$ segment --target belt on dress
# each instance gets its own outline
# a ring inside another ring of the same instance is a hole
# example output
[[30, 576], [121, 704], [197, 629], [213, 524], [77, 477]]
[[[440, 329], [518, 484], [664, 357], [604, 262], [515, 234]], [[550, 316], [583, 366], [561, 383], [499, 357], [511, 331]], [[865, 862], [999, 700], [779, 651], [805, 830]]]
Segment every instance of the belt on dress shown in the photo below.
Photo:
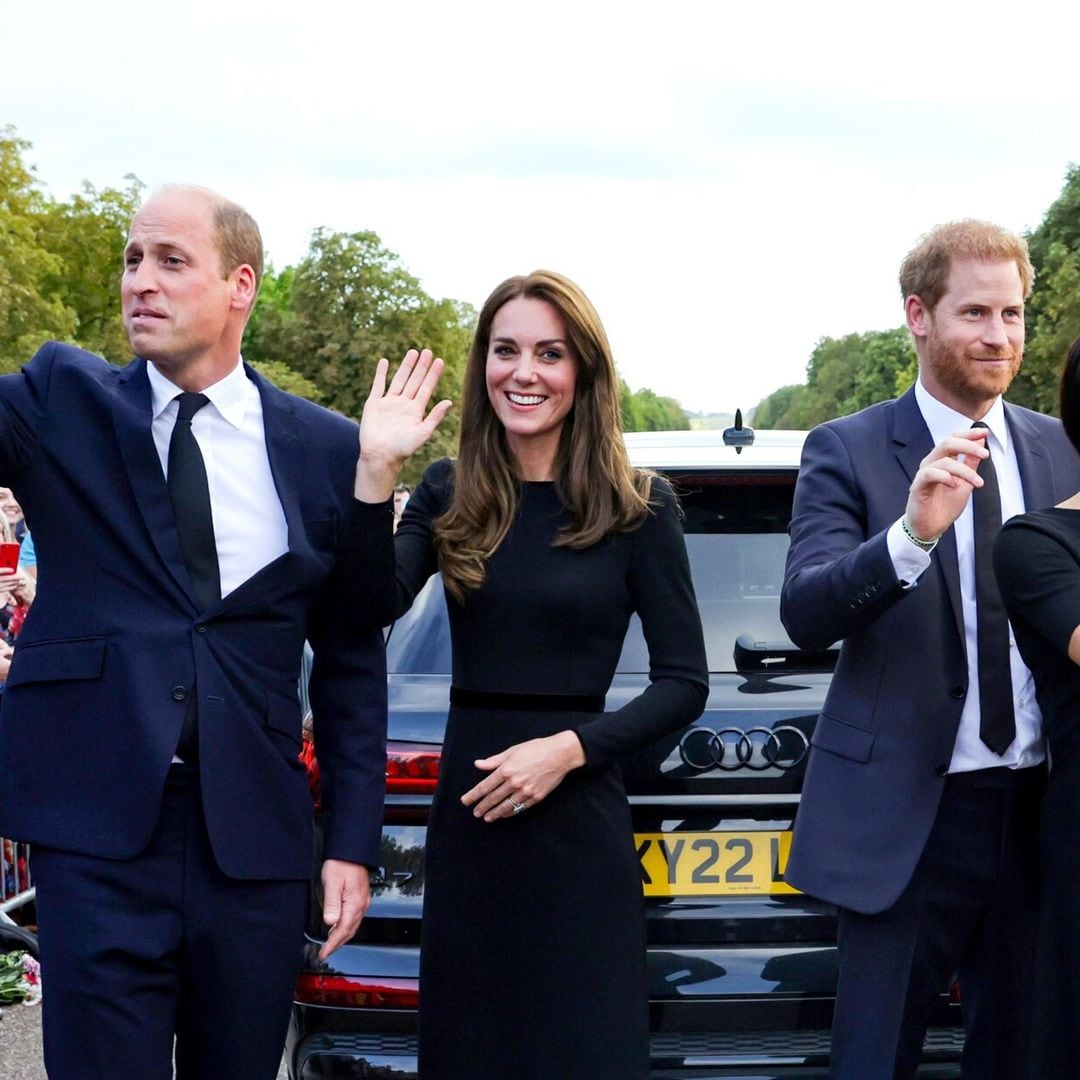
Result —
[[604, 712], [605, 698], [601, 695], [546, 694], [489, 692], [468, 689], [456, 686], [450, 686], [450, 702], [454, 705], [496, 709], [530, 711], [549, 711]]

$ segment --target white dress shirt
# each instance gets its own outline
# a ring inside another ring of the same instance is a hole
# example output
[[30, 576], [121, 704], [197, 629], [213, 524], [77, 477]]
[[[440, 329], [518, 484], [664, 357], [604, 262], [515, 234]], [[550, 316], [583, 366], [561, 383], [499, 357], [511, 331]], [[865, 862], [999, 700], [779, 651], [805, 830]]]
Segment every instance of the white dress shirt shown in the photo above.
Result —
[[[256, 385], [247, 378], [239, 357], [235, 368], [221, 380], [202, 391], [210, 402], [195, 414], [191, 425], [206, 467], [223, 597], [288, 550], [286, 520], [271, 472], [264, 431], [262, 404]], [[182, 391], [152, 364], [146, 364], [152, 393], [152, 433], [164, 475], [168, 470], [168, 449], [178, 409], [175, 398]]]
[[[1035, 697], [1031, 673], [1023, 663], [1010, 626], [1010, 665], [1017, 736], [1003, 755], [997, 755], [980, 739], [980, 697], [979, 693], [972, 509], [970, 499], [953, 526], [957, 548], [968, 673], [968, 688], [950, 764], [949, 772], [963, 772], [998, 766], [1018, 768], [1035, 765], [1045, 759], [1041, 715]], [[1002, 522], [1026, 510], [1015, 448], [1010, 439], [1002, 401], [999, 397], [982, 420], [990, 430], [986, 440], [996, 472], [1002, 505]], [[945, 437], [973, 426], [971, 419], [938, 401], [918, 380], [915, 386], [916, 400], [935, 445]], [[930, 566], [932, 555], [917, 548], [904, 536], [899, 521], [890, 528], [886, 540], [898, 578], [913, 588], [922, 572]]]

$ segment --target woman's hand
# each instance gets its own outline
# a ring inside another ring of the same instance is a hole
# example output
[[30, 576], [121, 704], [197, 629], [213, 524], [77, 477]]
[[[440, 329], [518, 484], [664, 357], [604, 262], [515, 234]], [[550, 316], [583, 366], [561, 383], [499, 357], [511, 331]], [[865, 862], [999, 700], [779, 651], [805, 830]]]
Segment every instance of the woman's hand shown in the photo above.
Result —
[[531, 740], [512, 746], [498, 754], [473, 762], [478, 769], [491, 773], [461, 797], [464, 806], [474, 806], [473, 815], [489, 822], [520, 813], [539, 802], [559, 785], [568, 772], [585, 764], [585, 754], [578, 738], [573, 731], [564, 731], [555, 735]]
[[419, 352], [414, 349], [407, 353], [390, 383], [386, 385], [389, 363], [385, 358], [379, 360], [370, 393], [363, 409], [360, 427], [360, 450], [357, 468], [355, 490], [356, 499], [366, 502], [381, 502], [390, 498], [401, 466], [408, 457], [426, 443], [451, 406], [450, 400], [442, 400], [427, 412], [427, 408], [444, 366], [427, 348]]
[[0, 567], [0, 594], [8, 595], [16, 603], [29, 607], [36, 595], [36, 586], [34, 581], [28, 573], [21, 567], [14, 570], [4, 567]]

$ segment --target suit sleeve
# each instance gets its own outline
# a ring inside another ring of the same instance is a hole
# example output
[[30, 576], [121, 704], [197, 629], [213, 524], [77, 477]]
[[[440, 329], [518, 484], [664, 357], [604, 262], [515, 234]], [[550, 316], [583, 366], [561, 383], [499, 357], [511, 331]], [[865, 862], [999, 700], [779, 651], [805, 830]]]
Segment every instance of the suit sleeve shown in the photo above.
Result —
[[640, 617], [649, 655], [650, 685], [644, 692], [617, 711], [603, 714], [575, 728], [584, 749], [588, 766], [602, 766], [694, 721], [702, 712], [708, 695], [708, 670], [702, 628], [693, 588], [677, 500], [666, 481], [653, 480], [653, 507], [634, 535], [628, 583], [635, 610]]
[[446, 510], [451, 494], [453, 467], [449, 460], [443, 459], [426, 468], [421, 482], [410, 496], [396, 533], [393, 529], [393, 503], [369, 504], [355, 502], [347, 530], [346, 545], [351, 554], [349, 579], [345, 586], [353, 610], [366, 612], [381, 625], [388, 625], [409, 610], [417, 594], [438, 568], [434, 542], [434, 520]]
[[36, 448], [38, 429], [46, 413], [50, 380], [59, 346], [57, 342], [48, 342], [39, 349], [32, 360], [17, 373], [0, 377], [0, 474], [5, 484], [17, 485], [19, 475], [31, 459]]
[[385, 649], [381, 614], [359, 600], [350, 583], [383, 572], [375, 562], [380, 556], [379, 545], [368, 538], [368, 547], [360, 551], [357, 540], [377, 533], [393, 519], [391, 504], [366, 505], [351, 498], [356, 456], [355, 424], [327, 434], [330, 471], [335, 489], [340, 490], [345, 522], [331, 571], [309, 614], [307, 634], [313, 653], [308, 693], [314, 721], [314, 740], [318, 762], [323, 821], [323, 857], [375, 866], [380, 865], [386, 765], [387, 692]]
[[888, 552], [887, 529], [868, 535], [868, 509], [861, 485], [875, 483], [874, 476], [862, 476], [844, 441], [830, 425], [815, 428], [806, 439], [796, 488], [790, 530], [791, 539], [781, 597], [781, 619], [793, 642], [801, 649], [822, 649], [870, 625], [905, 595]]

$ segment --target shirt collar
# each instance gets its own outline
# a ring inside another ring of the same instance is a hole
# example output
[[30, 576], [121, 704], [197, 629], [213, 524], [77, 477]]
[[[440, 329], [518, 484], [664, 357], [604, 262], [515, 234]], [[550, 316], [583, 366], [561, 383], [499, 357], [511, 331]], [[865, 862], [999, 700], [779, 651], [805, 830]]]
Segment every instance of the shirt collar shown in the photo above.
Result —
[[[244, 370], [242, 358], [238, 357], [236, 365], [225, 377], [202, 391], [225, 420], [235, 428], [240, 429], [253, 395], [257, 396], [258, 390], [248, 378]], [[157, 369], [152, 363], [147, 362], [147, 371], [152, 393], [152, 418], [157, 419], [182, 390]]]
[[[915, 396], [920, 411], [929, 429], [935, 444], [947, 436], [971, 427], [973, 423], [971, 419], [941, 402], [928, 391], [920, 378], [915, 383]], [[1002, 397], [998, 396], [981, 420], [989, 429], [991, 435], [1003, 450], [1008, 450], [1008, 430]]]

